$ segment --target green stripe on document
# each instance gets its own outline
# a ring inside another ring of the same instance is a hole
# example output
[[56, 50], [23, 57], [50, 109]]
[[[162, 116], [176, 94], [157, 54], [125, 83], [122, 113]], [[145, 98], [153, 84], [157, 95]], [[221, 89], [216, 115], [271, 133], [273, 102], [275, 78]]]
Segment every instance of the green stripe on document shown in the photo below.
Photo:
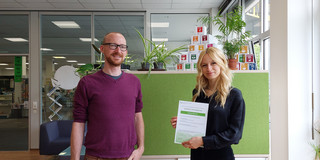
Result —
[[186, 114], [190, 115], [201, 116], [205, 117], [205, 114], [204, 113], [200, 113], [187, 111], [181, 111], [181, 114]]

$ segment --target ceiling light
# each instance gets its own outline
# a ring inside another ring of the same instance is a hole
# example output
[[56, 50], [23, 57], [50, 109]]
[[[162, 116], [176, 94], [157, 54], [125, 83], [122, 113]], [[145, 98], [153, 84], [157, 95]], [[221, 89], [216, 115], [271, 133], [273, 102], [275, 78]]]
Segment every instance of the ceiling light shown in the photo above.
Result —
[[158, 44], [160, 45], [155, 45], [159, 48], [162, 48], [166, 46], [162, 44]]
[[42, 48], [39, 50], [46, 51], [53, 51], [53, 49], [47, 48]]
[[168, 41], [168, 38], [152, 38], [152, 41], [159, 41], [163, 42], [164, 41]]
[[12, 42], [28, 42], [28, 40], [21, 38], [3, 38], [5, 39]]
[[15, 68], [4, 68], [8, 70], [13, 70]]
[[55, 62], [54, 65], [58, 65], [59, 64]]
[[80, 28], [80, 27], [76, 22], [72, 21], [53, 21], [51, 22], [60, 28]]
[[98, 63], [104, 63], [106, 61], [102, 60], [100, 62], [100, 60], [95, 61]]
[[10, 65], [9, 64], [5, 63], [0, 63], [0, 66]]
[[169, 22], [152, 22], [151, 25], [151, 27], [169, 27]]
[[[91, 42], [91, 38], [79, 38], [81, 41], [86, 42]], [[99, 40], [95, 38], [94, 41], [98, 41]]]
[[78, 63], [76, 64], [80, 66], [85, 65], [85, 63]]
[[67, 62], [74, 63], [79, 61], [73, 60], [67, 60]]
[[53, 58], [58, 59], [66, 59], [66, 57], [62, 56], [53, 56]]

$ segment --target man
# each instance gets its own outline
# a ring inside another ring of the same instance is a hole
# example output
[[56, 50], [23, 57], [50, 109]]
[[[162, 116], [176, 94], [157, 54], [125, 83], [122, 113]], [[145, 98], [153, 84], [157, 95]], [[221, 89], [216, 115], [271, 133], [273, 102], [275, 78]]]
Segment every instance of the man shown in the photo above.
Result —
[[[71, 160], [79, 160], [82, 143], [84, 135], [85, 125], [87, 121], [87, 132], [84, 145], [86, 146], [86, 160], [96, 159], [139, 160], [144, 152], [144, 124], [141, 110], [143, 106], [142, 102], [141, 85], [139, 80], [136, 76], [121, 71], [121, 64], [127, 54], [126, 38], [120, 33], [113, 32], [106, 35], [100, 48], [105, 57], [105, 63], [103, 69], [91, 75], [86, 76], [81, 79], [76, 90], [74, 98], [74, 112], [73, 110], [74, 119], [71, 136]], [[137, 143], [137, 149], [133, 148]]]

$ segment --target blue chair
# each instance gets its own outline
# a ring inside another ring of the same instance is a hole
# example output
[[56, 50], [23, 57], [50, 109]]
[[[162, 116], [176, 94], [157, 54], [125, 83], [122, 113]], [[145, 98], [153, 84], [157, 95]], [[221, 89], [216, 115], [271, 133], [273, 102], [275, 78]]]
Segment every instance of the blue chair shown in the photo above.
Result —
[[52, 121], [41, 124], [40, 129], [40, 148], [39, 146], [40, 151], [40, 155], [57, 155], [64, 150], [70, 146], [70, 141], [72, 126], [73, 120], [54, 120], [56, 121]]

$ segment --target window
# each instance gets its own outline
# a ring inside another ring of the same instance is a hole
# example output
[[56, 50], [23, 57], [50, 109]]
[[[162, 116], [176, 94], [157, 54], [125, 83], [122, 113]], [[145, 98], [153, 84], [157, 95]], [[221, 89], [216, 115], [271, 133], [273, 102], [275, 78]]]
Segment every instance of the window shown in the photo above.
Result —
[[254, 43], [254, 47], [256, 59], [257, 67], [258, 70], [268, 70], [269, 68], [269, 56], [270, 44], [269, 40], [270, 34], [269, 30], [270, 26], [270, 1], [268, 0], [245, 0], [245, 21], [247, 25], [246, 28], [247, 31], [251, 31], [252, 37], [251, 41]]
[[66, 65], [75, 67], [76, 68], [86, 63], [91, 63], [91, 15], [42, 15], [41, 18], [41, 49], [40, 47], [42, 58], [42, 98], [43, 122], [59, 119], [72, 119], [72, 108], [73, 94], [74, 90], [70, 90], [58, 89], [55, 94], [54, 98], [60, 97], [57, 101], [63, 106], [56, 116], [52, 111], [60, 107], [52, 102], [47, 95], [53, 88], [51, 78], [53, 78], [56, 70], [62, 66]]
[[137, 29], [142, 33], [140, 34], [144, 34], [144, 15], [139, 14], [141, 15], [96, 15], [94, 16], [95, 34], [95, 44], [98, 48], [99, 47], [105, 35], [110, 32], [119, 32], [123, 34], [126, 39], [128, 47], [128, 54], [131, 58], [130, 65], [131, 66], [130, 70], [136, 70], [141, 68], [140, 63], [144, 56], [144, 50], [143, 45], [140, 39], [138, 34], [135, 29]]
[[29, 52], [29, 28], [28, 15], [18, 15], [14, 14], [12, 15], [0, 15], [0, 20], [1, 24], [0, 29], [1, 27], [0, 38], [0, 54], [22, 54], [20, 53], [28, 54]]
[[[196, 26], [202, 26], [201, 22], [197, 22], [198, 17], [206, 16], [209, 14], [151, 14], [151, 40], [159, 44], [164, 41], [168, 49], [171, 49], [176, 48], [182, 45], [189, 45], [191, 42], [191, 37], [196, 34]], [[174, 70], [175, 68], [173, 60], [168, 66], [167, 64], [167, 70]], [[209, 33], [209, 30], [206, 31]]]
[[247, 31], [251, 31], [251, 34], [253, 38], [260, 34], [261, 32], [261, 22], [260, 24], [261, 18], [260, 1], [258, 0], [248, 0], [247, 2], [246, 0], [245, 17], [246, 25], [246, 29]]
[[[137, 46], [142, 46], [139, 36], [135, 30], [135, 28], [139, 29], [144, 34], [144, 14], [140, 13], [136, 15], [100, 15], [103, 13], [72, 13], [72, 15], [68, 15], [68, 13], [57, 13], [57, 15], [49, 15], [44, 13], [41, 17], [41, 46], [42, 68], [42, 116], [43, 122], [59, 119], [72, 119], [73, 97], [74, 89], [69, 90], [59, 89], [50, 97], [55, 98], [60, 97], [57, 101], [59, 103], [63, 106], [56, 116], [53, 111], [60, 107], [52, 101], [47, 95], [53, 88], [51, 77], [53, 79], [56, 70], [65, 65], [77, 68], [85, 64], [92, 63], [97, 63], [98, 58], [94, 55], [97, 55], [91, 44], [94, 43], [99, 48], [104, 36], [110, 32], [119, 32], [123, 34], [127, 40], [128, 50], [128, 54], [135, 55], [132, 57], [142, 59], [144, 55], [143, 48]], [[139, 62], [135, 62], [136, 66], [132, 66], [131, 70], [139, 68]]]

